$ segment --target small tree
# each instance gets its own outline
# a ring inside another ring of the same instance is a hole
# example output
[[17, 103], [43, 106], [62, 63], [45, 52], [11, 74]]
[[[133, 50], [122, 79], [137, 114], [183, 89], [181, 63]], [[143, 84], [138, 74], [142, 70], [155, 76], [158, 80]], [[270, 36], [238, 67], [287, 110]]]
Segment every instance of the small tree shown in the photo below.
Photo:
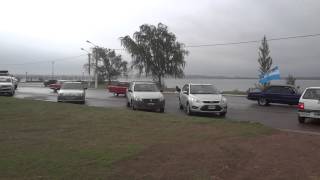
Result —
[[286, 79], [286, 84], [295, 86], [295, 84], [296, 78], [292, 75], [290, 73]]
[[140, 75], [144, 72], [146, 76], [152, 75], [151, 76], [158, 81], [160, 86], [162, 87], [162, 78], [169, 76], [177, 78], [183, 77], [184, 75], [183, 71], [186, 63], [184, 59], [188, 52], [188, 51], [184, 49], [184, 45], [176, 40], [176, 37], [173, 33], [169, 32], [167, 26], [161, 23], [160, 22], [157, 26], [145, 24], [140, 26], [140, 31], [135, 32], [132, 39], [130, 36], [120, 37], [122, 46], [130, 53], [133, 59], [131, 67], [137, 69]]
[[[99, 47], [94, 47], [92, 53], [95, 61], [91, 62], [91, 67], [93, 67], [97, 70], [99, 82], [104, 81], [102, 80], [107, 79], [109, 83], [110, 83], [112, 79], [117, 77], [121, 75], [125, 75], [127, 71], [127, 61], [122, 60], [122, 59], [121, 55], [116, 55], [115, 51], [110, 49]], [[83, 67], [87, 69], [89, 67], [87, 63]], [[96, 63], [95, 59], [96, 60], [98, 61]]]
[[[259, 55], [258, 62], [260, 66], [259, 68], [260, 76], [261, 77], [267, 73], [269, 73], [271, 69], [272, 63], [272, 59], [269, 54], [270, 52], [266, 37], [265, 35], [262, 40], [261, 46], [259, 48]], [[264, 88], [270, 85], [270, 83], [265, 83], [267, 84], [263, 84], [263, 86]]]

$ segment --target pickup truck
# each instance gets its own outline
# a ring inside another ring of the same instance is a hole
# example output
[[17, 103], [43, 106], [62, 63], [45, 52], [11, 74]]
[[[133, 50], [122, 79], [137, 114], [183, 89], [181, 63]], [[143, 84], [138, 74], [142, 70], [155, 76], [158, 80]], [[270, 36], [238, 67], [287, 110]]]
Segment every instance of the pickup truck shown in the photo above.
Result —
[[113, 84], [107, 85], [107, 88], [110, 93], [114, 93], [114, 95], [119, 96], [117, 95], [122, 94], [126, 95], [126, 92], [129, 86], [129, 83], [127, 82], [118, 82]]
[[286, 85], [271, 85], [263, 90], [257, 89], [249, 89], [247, 96], [247, 99], [257, 101], [260, 106], [266, 106], [270, 104], [271, 103], [276, 103], [294, 105], [298, 105], [301, 94], [292, 86]]

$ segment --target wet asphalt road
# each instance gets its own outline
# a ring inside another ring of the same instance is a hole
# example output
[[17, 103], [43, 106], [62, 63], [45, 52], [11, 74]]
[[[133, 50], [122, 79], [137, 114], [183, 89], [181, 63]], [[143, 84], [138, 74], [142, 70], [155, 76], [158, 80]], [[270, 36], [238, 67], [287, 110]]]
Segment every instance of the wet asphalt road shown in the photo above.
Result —
[[[245, 97], [233, 96], [226, 96], [228, 100], [228, 112], [226, 117], [231, 120], [244, 121], [258, 122], [271, 127], [281, 129], [296, 130], [314, 132], [320, 133], [320, 120], [310, 120], [305, 124], [299, 124], [297, 118], [297, 109], [293, 106], [273, 104], [270, 106], [264, 107], [258, 106], [256, 102], [247, 100]], [[126, 108], [126, 100], [124, 96], [117, 97], [105, 90], [88, 89], [86, 93], [86, 105], [102, 107], [111, 107]], [[58, 95], [48, 88], [43, 87], [39, 84], [26, 84], [20, 86], [17, 90], [15, 96], [16, 98], [31, 99], [39, 100], [56, 102]], [[185, 113], [178, 108], [178, 99], [177, 94], [171, 93], [165, 95], [166, 103], [165, 112], [185, 116]], [[210, 118], [212, 116], [204, 116]]]

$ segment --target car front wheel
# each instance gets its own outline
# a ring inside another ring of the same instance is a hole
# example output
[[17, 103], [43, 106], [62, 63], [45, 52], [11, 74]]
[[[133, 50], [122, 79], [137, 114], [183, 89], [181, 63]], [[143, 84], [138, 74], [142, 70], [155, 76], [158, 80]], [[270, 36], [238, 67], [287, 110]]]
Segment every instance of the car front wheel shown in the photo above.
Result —
[[305, 123], [305, 117], [302, 117], [298, 116], [298, 119], [299, 123], [303, 123], [301, 124]]
[[269, 103], [266, 98], [262, 98], [264, 97], [260, 98], [259, 97], [258, 104], [261, 106], [267, 106]]
[[179, 98], [179, 109], [182, 110], [183, 109], [183, 105], [181, 104], [181, 100]]
[[132, 110], [136, 110], [135, 106], [134, 105], [133, 101], [131, 101], [131, 105], [130, 103]]
[[186, 114], [188, 115], [192, 115], [193, 113], [191, 110], [189, 103], [187, 103], [186, 110]]

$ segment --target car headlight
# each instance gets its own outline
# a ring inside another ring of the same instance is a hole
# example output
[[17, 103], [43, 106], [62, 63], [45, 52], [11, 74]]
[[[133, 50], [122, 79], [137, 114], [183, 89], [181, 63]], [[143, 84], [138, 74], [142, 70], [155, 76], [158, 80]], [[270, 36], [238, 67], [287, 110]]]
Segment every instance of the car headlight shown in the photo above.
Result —
[[222, 104], [226, 104], [227, 103], [227, 99], [223, 96], [222, 95], [221, 102]]
[[137, 96], [135, 97], [135, 101], [142, 101], [142, 98]]
[[198, 103], [202, 102], [200, 100], [194, 97], [190, 97], [190, 100], [194, 102]]

